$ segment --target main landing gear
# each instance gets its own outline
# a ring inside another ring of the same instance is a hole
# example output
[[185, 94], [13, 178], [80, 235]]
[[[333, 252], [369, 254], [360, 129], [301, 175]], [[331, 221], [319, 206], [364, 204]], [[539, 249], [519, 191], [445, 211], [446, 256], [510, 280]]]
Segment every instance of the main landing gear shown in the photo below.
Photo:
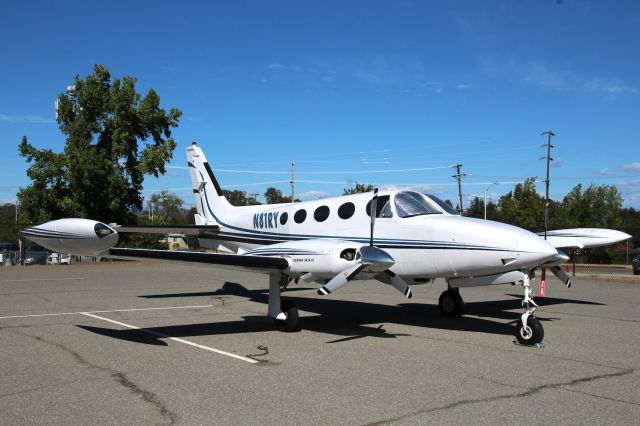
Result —
[[438, 303], [439, 309], [442, 315], [450, 317], [461, 316], [463, 311], [464, 306], [464, 302], [457, 288], [450, 288], [443, 292], [440, 297]]
[[281, 304], [281, 308], [286, 317], [284, 320], [276, 318], [274, 320], [275, 326], [277, 330], [287, 332], [294, 332], [300, 330], [299, 319], [299, 314], [298, 309], [294, 302], [289, 300], [283, 300]]
[[268, 312], [269, 317], [273, 318], [277, 330], [287, 332], [294, 332], [300, 330], [299, 317], [298, 309], [294, 302], [289, 300], [285, 300], [281, 301], [281, 288], [287, 287], [288, 279], [284, 274], [276, 273], [270, 274], [269, 285]]

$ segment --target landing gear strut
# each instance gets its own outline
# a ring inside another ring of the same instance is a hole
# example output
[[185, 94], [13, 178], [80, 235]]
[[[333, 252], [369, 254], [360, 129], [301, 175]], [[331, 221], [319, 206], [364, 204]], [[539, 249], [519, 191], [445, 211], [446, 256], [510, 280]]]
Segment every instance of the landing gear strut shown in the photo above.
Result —
[[462, 297], [460, 296], [459, 289], [455, 288], [450, 288], [443, 292], [440, 297], [438, 303], [439, 309], [442, 315], [451, 317], [460, 316], [462, 315], [464, 304]]
[[285, 275], [278, 273], [271, 273], [269, 281], [269, 289], [268, 312], [269, 317], [273, 318], [275, 323], [276, 329], [287, 332], [294, 332], [300, 330], [298, 309], [293, 301], [287, 300], [281, 301], [281, 286], [286, 286], [288, 279]]
[[521, 315], [521, 319], [516, 324], [516, 329], [515, 336], [520, 344], [530, 346], [538, 344], [542, 342], [544, 335], [544, 330], [540, 321], [533, 315], [538, 306], [533, 299], [529, 275], [525, 273], [525, 278], [519, 283], [523, 286], [524, 292], [524, 297], [522, 304], [526, 311]]

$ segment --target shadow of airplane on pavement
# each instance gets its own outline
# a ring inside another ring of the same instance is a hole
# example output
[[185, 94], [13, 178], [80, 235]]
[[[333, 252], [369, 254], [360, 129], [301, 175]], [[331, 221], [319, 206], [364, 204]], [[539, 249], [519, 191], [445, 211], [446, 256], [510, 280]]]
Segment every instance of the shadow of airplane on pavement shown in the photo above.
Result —
[[[410, 335], [389, 333], [384, 328], [384, 324], [399, 324], [426, 328], [475, 332], [505, 335], [512, 335], [514, 330], [512, 324], [519, 318], [519, 314], [509, 311], [518, 308], [520, 295], [509, 294], [510, 299], [495, 301], [473, 302], [465, 303], [465, 314], [472, 316], [450, 317], [443, 317], [439, 312], [437, 305], [420, 303], [405, 303], [393, 305], [323, 298], [289, 297], [301, 310], [318, 314], [314, 316], [300, 316], [300, 326], [304, 330], [334, 335], [338, 338], [325, 343], [337, 343], [365, 337], [392, 338]], [[150, 327], [139, 330], [126, 329], [120, 330], [82, 325], [77, 326], [83, 329], [98, 334], [123, 340], [152, 345], [167, 345], [160, 336], [185, 337], [263, 332], [270, 332], [274, 330], [273, 320], [264, 315], [249, 315], [238, 321], [212, 322], [182, 325]], [[232, 296], [243, 297], [257, 303], [268, 304], [268, 290], [250, 290], [237, 283], [226, 282], [221, 289], [209, 292], [144, 295], [139, 297], [148, 298], [212, 297]], [[603, 305], [593, 302], [546, 297], [535, 299], [541, 307], [568, 303], [572, 304]], [[311, 288], [287, 289], [286, 294]], [[555, 318], [538, 318], [543, 321], [549, 321]], [[507, 324], [496, 320], [510, 320]], [[366, 324], [382, 324], [378, 326], [370, 326]]]

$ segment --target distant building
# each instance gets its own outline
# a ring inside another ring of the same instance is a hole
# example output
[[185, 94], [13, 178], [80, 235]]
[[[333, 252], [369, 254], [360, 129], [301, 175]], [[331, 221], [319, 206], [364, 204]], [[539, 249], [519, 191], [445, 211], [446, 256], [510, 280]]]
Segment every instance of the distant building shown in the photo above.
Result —
[[189, 248], [187, 243], [186, 243], [182, 234], [168, 234], [164, 240], [167, 244], [168, 250], [180, 250]]

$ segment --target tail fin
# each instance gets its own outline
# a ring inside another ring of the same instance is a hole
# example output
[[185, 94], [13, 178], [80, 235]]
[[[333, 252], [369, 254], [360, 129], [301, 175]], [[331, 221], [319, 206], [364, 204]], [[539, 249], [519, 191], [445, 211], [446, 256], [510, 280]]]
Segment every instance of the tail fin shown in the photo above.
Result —
[[201, 148], [193, 142], [192, 146], [186, 149], [187, 160], [189, 168], [193, 191], [196, 203], [197, 214], [195, 216], [195, 221], [197, 225], [215, 224], [221, 216], [229, 212], [233, 207], [227, 200], [208, 163]]

